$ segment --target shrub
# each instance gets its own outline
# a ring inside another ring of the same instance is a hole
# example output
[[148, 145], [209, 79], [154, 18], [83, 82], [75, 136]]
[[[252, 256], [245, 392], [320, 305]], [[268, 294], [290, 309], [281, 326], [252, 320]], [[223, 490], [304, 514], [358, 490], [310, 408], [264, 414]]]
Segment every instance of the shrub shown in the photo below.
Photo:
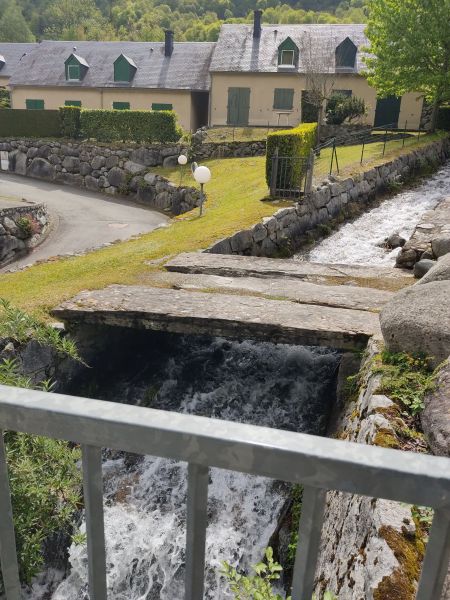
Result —
[[19, 228], [26, 238], [29, 238], [40, 231], [40, 226], [38, 222], [30, 215], [26, 215], [19, 218], [16, 223]]
[[[290, 130], [283, 130], [270, 133], [267, 138], [266, 165], [266, 180], [269, 188], [271, 184], [272, 168], [272, 158], [277, 147], [279, 151], [279, 156], [284, 157], [298, 158], [299, 157], [307, 158], [315, 145], [317, 128], [317, 123], [304, 123]], [[304, 173], [304, 169], [301, 161], [292, 161], [289, 173], [283, 172], [283, 177], [288, 178], [294, 183], [298, 183], [299, 188]]]
[[343, 94], [336, 93], [332, 95], [327, 104], [326, 117], [326, 122], [329, 124], [340, 125], [346, 121], [352, 122], [351, 121], [366, 114], [367, 111], [365, 101], [359, 98], [351, 96], [347, 96]]
[[80, 122], [81, 108], [74, 106], [65, 106], [59, 108], [60, 123], [61, 133], [62, 137], [75, 138], [79, 137], [80, 133], [81, 126]]
[[44, 110], [9, 109], [5, 110], [0, 110], [0, 131], [2, 136], [33, 137], [60, 137], [60, 126], [59, 111], [55, 110]]
[[439, 129], [443, 130], [450, 131], [450, 106], [444, 106], [439, 109], [438, 114], [436, 127]]
[[81, 131], [84, 136], [106, 142], [115, 141], [154, 142], [177, 142], [182, 135], [182, 131], [177, 122], [177, 115], [172, 111], [119, 110], [81, 110]]
[[5, 109], [10, 108], [10, 94], [8, 90], [4, 88], [0, 88], [0, 109]]

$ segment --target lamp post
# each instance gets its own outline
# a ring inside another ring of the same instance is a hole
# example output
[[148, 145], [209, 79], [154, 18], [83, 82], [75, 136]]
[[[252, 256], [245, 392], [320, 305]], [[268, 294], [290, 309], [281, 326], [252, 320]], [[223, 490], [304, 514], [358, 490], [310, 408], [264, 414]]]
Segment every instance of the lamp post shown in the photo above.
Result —
[[180, 187], [181, 187], [183, 175], [183, 167], [187, 164], [188, 160], [187, 156], [186, 156], [182, 154], [178, 157], [178, 163], [180, 166]]
[[211, 177], [211, 173], [208, 167], [204, 166], [198, 166], [194, 171], [194, 177], [198, 184], [199, 183], [201, 188], [200, 199], [200, 215], [201, 217], [203, 212], [204, 192], [204, 185], [210, 181]]

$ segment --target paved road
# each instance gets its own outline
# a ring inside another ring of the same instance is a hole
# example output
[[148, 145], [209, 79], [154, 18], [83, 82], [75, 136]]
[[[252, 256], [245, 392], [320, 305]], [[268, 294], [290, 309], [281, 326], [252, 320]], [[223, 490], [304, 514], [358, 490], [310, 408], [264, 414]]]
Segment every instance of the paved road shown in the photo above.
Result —
[[25, 265], [61, 254], [82, 252], [118, 239], [124, 240], [138, 234], [148, 232], [170, 221], [166, 215], [137, 205], [124, 199], [119, 200], [102, 194], [68, 187], [0, 172], [0, 197], [23, 199], [34, 203], [41, 202], [45, 203], [54, 218], [54, 228], [48, 238], [29, 255], [7, 266], [6, 270]]

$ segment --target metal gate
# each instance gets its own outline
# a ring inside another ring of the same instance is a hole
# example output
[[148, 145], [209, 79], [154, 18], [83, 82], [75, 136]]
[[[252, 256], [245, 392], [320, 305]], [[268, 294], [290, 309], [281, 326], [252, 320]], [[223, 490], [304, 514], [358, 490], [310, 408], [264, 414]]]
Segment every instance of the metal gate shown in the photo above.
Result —
[[313, 152], [309, 157], [287, 157], [279, 156], [279, 152], [277, 147], [272, 157], [272, 167], [270, 181], [270, 195], [274, 197], [292, 199], [297, 199], [311, 191], [314, 160]]

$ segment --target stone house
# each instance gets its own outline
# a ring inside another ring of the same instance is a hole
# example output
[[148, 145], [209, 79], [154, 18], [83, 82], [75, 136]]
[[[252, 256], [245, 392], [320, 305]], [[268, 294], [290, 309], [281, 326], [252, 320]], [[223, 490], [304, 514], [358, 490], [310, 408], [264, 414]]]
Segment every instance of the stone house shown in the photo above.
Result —
[[132, 109], [173, 110], [177, 113], [182, 127], [187, 130], [195, 130], [199, 127], [207, 124], [210, 81], [209, 68], [212, 54], [215, 44], [190, 42], [174, 43], [172, 31], [167, 31], [165, 42], [149, 42], [43, 41], [17, 65], [9, 81], [12, 98], [12, 107], [16, 109], [56, 109], [65, 105], [75, 105], [93, 109]]
[[423, 99], [416, 93], [409, 93], [400, 98], [377, 99], [377, 91], [369, 86], [363, 74], [363, 64], [364, 50], [369, 44], [364, 32], [366, 26], [362, 24], [324, 25], [261, 25], [261, 11], [255, 11], [254, 24], [223, 24], [210, 67], [211, 81], [210, 114], [209, 121], [212, 126], [227, 125], [248, 125], [252, 126], [295, 125], [302, 121], [315, 120], [314, 107], [308, 101], [308, 91], [311, 87], [311, 80], [316, 80], [314, 86], [320, 86], [364, 99], [368, 108], [364, 121], [370, 125], [395, 124], [402, 128], [407, 121], [409, 128], [419, 128]]

